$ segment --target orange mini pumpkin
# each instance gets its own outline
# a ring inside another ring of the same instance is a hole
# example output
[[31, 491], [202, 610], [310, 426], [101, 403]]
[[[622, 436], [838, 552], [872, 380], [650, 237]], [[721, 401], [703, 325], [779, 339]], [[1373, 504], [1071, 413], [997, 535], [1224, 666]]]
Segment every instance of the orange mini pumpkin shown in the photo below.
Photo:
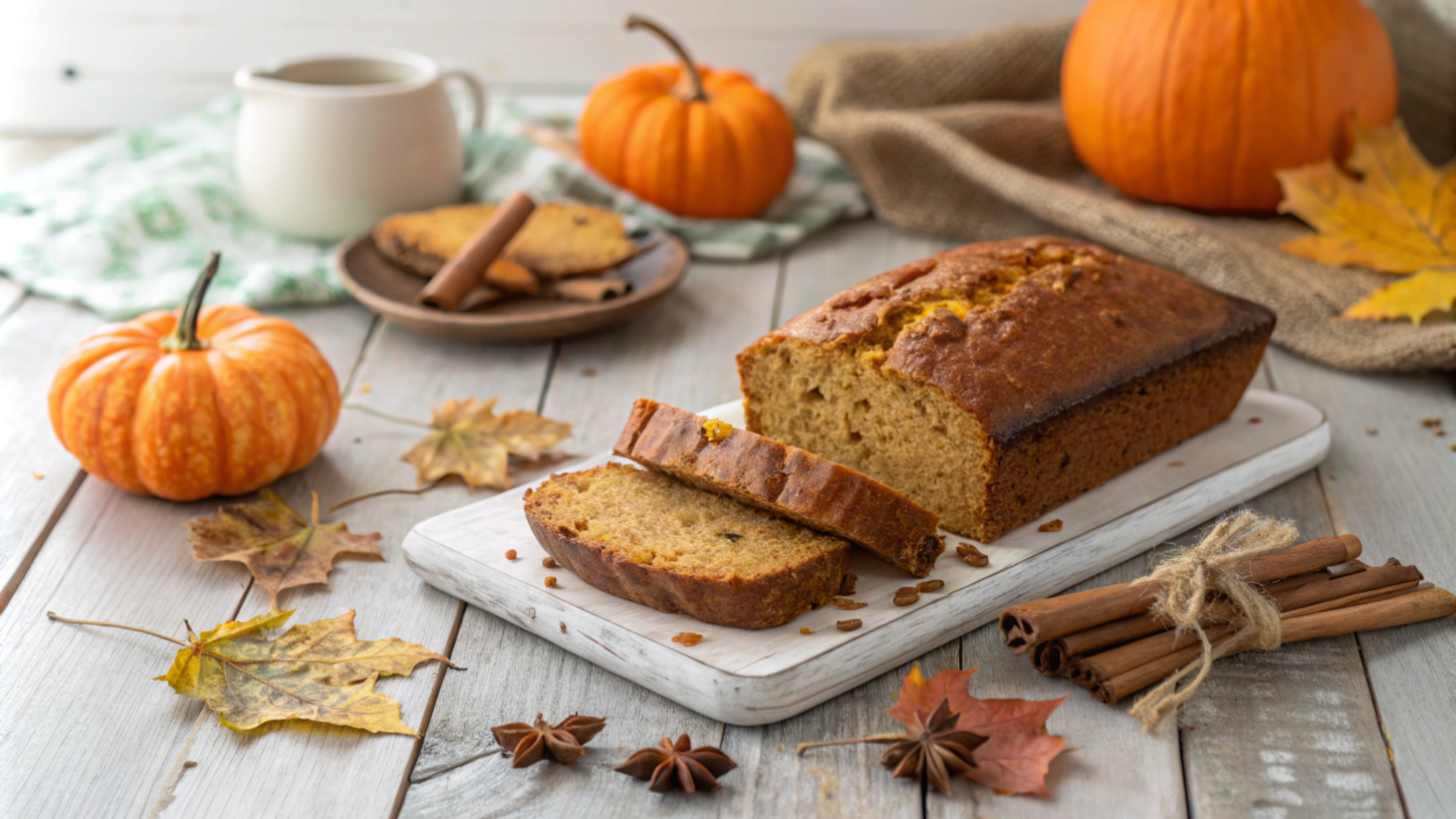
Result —
[[794, 167], [795, 135], [793, 125], [780, 103], [743, 73], [728, 70], [716, 71], [696, 64], [678, 40], [656, 24], [634, 15], [627, 19], [627, 29], [643, 28], [659, 36], [677, 53], [681, 64], [655, 64], [636, 67], [597, 86], [588, 97], [578, 125], [582, 160], [598, 174], [644, 200], [679, 215], [703, 218], [745, 218], [759, 215], [783, 189]]
[[153, 311], [131, 321], [105, 326], [75, 346], [63, 361], [50, 389], [49, 408], [55, 434], [88, 473], [132, 492], [181, 501], [250, 492], [308, 464], [321, 449], [339, 417], [340, 399], [335, 374], [308, 337], [290, 323], [240, 306], [201, 307], [203, 296], [217, 269], [218, 257], [213, 253], [181, 313]]
[[1064, 54], [1061, 81], [1064, 113], [1074, 146], [1083, 163], [1114, 187], [1139, 199], [1216, 211], [1273, 211], [1282, 195], [1273, 171], [1346, 156], [1351, 147], [1347, 124], [1352, 114], [1369, 123], [1387, 124], [1397, 112], [1397, 86], [1393, 53], [1381, 21], [1358, 0], [1255, 0], [1241, 4], [1216, 0], [1092, 0], [1078, 21]]

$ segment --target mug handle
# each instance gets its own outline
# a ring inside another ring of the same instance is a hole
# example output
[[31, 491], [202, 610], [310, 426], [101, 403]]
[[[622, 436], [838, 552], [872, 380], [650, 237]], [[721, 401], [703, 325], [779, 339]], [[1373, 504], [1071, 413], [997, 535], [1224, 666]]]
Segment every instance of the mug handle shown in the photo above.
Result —
[[441, 73], [442, 81], [448, 82], [455, 79], [464, 85], [470, 96], [472, 102], [471, 133], [479, 132], [483, 129], [487, 107], [487, 94], [482, 84], [470, 73], [458, 70], [450, 70]]

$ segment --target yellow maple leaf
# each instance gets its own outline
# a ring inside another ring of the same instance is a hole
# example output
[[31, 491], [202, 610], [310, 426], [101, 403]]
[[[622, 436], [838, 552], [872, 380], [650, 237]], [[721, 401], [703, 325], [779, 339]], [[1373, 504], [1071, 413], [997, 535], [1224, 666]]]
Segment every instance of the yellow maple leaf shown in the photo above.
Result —
[[177, 693], [204, 701], [226, 727], [244, 731], [272, 721], [298, 719], [335, 724], [369, 731], [415, 735], [416, 731], [402, 721], [399, 701], [373, 691], [378, 676], [409, 675], [417, 664], [435, 659], [449, 664], [447, 657], [396, 638], [368, 641], [357, 640], [353, 622], [355, 612], [294, 627], [276, 639], [267, 638], [265, 631], [283, 626], [293, 612], [275, 610], [243, 622], [229, 621], [195, 636], [189, 632], [190, 645], [178, 651], [170, 671], [156, 679], [165, 680]]
[[1449, 310], [1456, 301], [1456, 271], [1425, 270], [1379, 289], [1347, 308], [1341, 315], [1346, 318], [1372, 320], [1408, 318], [1418, 326], [1427, 314], [1439, 310]]
[[1400, 122], [1383, 127], [1369, 127], [1354, 121], [1355, 144], [1346, 166], [1359, 176], [1359, 180], [1345, 173], [1332, 161], [1276, 172], [1285, 192], [1278, 211], [1297, 216], [1319, 232], [1283, 244], [1286, 251], [1332, 265], [1357, 265], [1392, 274], [1406, 274], [1430, 268], [1456, 267], [1456, 161], [1434, 169], [1414, 147]]
[[234, 561], [244, 563], [262, 588], [269, 594], [271, 608], [277, 608], [278, 593], [284, 589], [302, 585], [326, 583], [334, 562], [340, 556], [384, 559], [378, 547], [379, 533], [352, 535], [344, 523], [321, 525], [318, 519], [318, 495], [313, 493], [311, 521], [306, 521], [269, 489], [263, 489], [257, 502], [222, 506], [216, 515], [189, 522], [190, 536], [195, 558], [202, 561]]
[[248, 730], [270, 722], [294, 719], [334, 724], [379, 733], [418, 734], [402, 720], [400, 702], [372, 690], [379, 676], [409, 676], [418, 664], [435, 660], [458, 670], [447, 657], [396, 637], [366, 642], [356, 639], [353, 610], [341, 616], [296, 626], [273, 640], [265, 632], [282, 627], [294, 612], [274, 610], [243, 622], [229, 621], [196, 635], [188, 625], [188, 641], [139, 627], [104, 621], [73, 619], [46, 612], [49, 619], [67, 623], [118, 628], [144, 633], [181, 646], [168, 673], [153, 679], [166, 680], [176, 693], [201, 700], [220, 717], [221, 724], [238, 731]]
[[413, 446], [402, 458], [417, 468], [419, 485], [423, 485], [452, 474], [460, 476], [470, 487], [509, 488], [513, 482], [509, 475], [510, 457], [525, 461], [537, 461], [552, 447], [570, 434], [571, 426], [545, 418], [533, 412], [516, 409], [496, 416], [493, 411], [497, 398], [479, 402], [472, 398], [462, 401], [451, 399], [432, 411], [430, 426], [432, 431]]

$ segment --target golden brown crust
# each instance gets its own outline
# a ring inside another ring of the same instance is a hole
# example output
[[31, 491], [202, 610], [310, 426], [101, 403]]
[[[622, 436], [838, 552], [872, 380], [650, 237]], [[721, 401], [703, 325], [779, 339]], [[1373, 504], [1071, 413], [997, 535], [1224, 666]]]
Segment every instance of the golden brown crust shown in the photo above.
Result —
[[858, 544], [916, 577], [927, 576], [945, 545], [937, 535], [938, 516], [877, 480], [818, 456], [746, 430], [735, 429], [723, 439], [711, 443], [701, 430], [708, 418], [639, 397], [613, 452], [702, 488], [719, 493]]
[[[620, 217], [610, 211], [575, 203], [552, 203], [539, 206], [503, 253], [504, 257], [547, 279], [599, 273], [628, 261], [639, 250], [626, 235]], [[495, 209], [495, 205], [463, 204], [440, 207], [427, 211], [397, 214], [380, 221], [370, 232], [380, 252], [397, 265], [428, 278], [465, 245]]]
[[[741, 354], [739, 358], [790, 337], [821, 345], [873, 343], [883, 347], [882, 365], [917, 381], [941, 388], [981, 422], [992, 439], [1003, 445], [1037, 424], [1087, 400], [1148, 375], [1183, 358], [1236, 337], [1268, 339], [1276, 318], [1264, 307], [1207, 289], [1189, 279], [1088, 244], [1054, 237], [1031, 237], [963, 246], [873, 277], [789, 321]], [[911, 324], [904, 318], [927, 303], [976, 295], [988, 303], [972, 307], [962, 318], [944, 307]]]
[[871, 278], [797, 317], [738, 354], [750, 429], [761, 429], [749, 364], [788, 343], [849, 350], [867, 365], [938, 390], [977, 421], [986, 436], [985, 492], [969, 515], [941, 507], [942, 517], [974, 521], [945, 527], [985, 543], [1229, 417], [1253, 374], [1276, 321], [1264, 307], [1210, 290], [1173, 273], [1074, 240], [1034, 237], [964, 246]]
[[540, 506], [544, 492], [528, 493], [524, 510], [530, 526], [539, 543], [558, 563], [592, 586], [613, 595], [668, 613], [683, 613], [710, 624], [752, 629], [769, 628], [787, 623], [805, 611], [828, 604], [838, 593], [848, 568], [850, 544], [820, 553], [811, 559], [748, 579], [722, 580], [635, 562], [594, 542], [591, 536], [549, 523]]

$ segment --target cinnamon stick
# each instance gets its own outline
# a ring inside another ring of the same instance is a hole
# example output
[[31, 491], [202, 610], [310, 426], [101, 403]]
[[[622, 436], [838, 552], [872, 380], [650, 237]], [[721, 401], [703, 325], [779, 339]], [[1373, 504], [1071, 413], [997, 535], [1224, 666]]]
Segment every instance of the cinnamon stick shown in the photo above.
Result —
[[[1416, 567], [1402, 565], [1393, 557], [1384, 566], [1368, 567], [1355, 561], [1361, 570], [1337, 575], [1324, 570], [1304, 574], [1266, 584], [1265, 590], [1284, 612], [1369, 590], [1424, 579]], [[1032, 661], [1045, 676], [1058, 676], [1067, 671], [1069, 661], [1074, 657], [1090, 654], [1169, 629], [1169, 624], [1147, 612], [1096, 626], [1035, 645], [1032, 651]], [[1225, 601], [1211, 605], [1209, 613], [1200, 624], [1205, 627], [1228, 622], [1237, 614]]]
[[[1163, 590], [1162, 583], [1143, 580], [1039, 600], [1012, 606], [1003, 611], [1000, 622], [1004, 643], [1016, 653], [1025, 653], [1035, 645], [1117, 620], [1146, 612]], [[1303, 574], [1353, 560], [1359, 556], [1362, 547], [1358, 538], [1349, 534], [1332, 537], [1323, 537], [1271, 554], [1248, 560], [1239, 574], [1249, 582], [1261, 583]]]
[[[1456, 614], [1456, 596], [1445, 589], [1423, 588], [1382, 589], [1350, 596], [1364, 600], [1355, 604], [1306, 613], [1289, 612], [1282, 625], [1282, 644], [1411, 624]], [[1196, 638], [1192, 644], [1109, 678], [1094, 682], [1089, 687], [1090, 693], [1103, 702], [1114, 703], [1163, 679], [1197, 657], [1202, 649]], [[1211, 642], [1216, 646], [1232, 638], [1233, 627], [1218, 627], [1226, 630], [1215, 639], [1210, 631]]]
[[457, 312], [463, 298], [483, 282], [488, 267], [521, 228], [536, 207], [535, 203], [526, 193], [516, 192], [500, 204], [466, 244], [446, 262], [415, 297], [415, 302]]

